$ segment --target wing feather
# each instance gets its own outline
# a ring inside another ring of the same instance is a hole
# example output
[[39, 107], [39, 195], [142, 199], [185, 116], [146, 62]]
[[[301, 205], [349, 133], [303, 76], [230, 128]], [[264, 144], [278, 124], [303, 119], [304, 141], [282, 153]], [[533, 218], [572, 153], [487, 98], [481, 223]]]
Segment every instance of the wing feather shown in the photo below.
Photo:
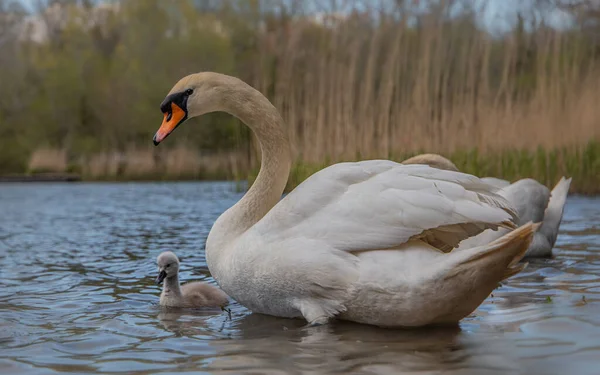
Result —
[[513, 227], [516, 219], [515, 211], [505, 199], [496, 193], [498, 189], [474, 176], [458, 172], [437, 169], [424, 165], [404, 165], [386, 160], [371, 160], [352, 163], [338, 163], [315, 173], [284, 198], [253, 227], [267, 241], [280, 241], [299, 237], [320, 240], [337, 249], [348, 251], [358, 251], [391, 248], [402, 244], [412, 238], [420, 238], [442, 251], [449, 251], [464, 239], [475, 235], [489, 228], [496, 229], [500, 226]]

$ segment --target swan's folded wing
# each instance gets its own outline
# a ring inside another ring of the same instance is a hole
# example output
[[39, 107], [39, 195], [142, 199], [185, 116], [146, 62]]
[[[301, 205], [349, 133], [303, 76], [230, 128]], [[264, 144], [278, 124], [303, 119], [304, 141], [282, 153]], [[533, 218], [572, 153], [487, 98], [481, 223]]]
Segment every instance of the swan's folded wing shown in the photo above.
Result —
[[515, 213], [506, 200], [494, 192], [498, 190], [474, 176], [457, 172], [441, 170], [423, 165], [406, 165], [384, 160], [372, 160], [353, 163], [339, 163], [319, 171], [306, 180], [282, 200], [253, 227], [264, 239], [275, 242], [300, 237], [320, 240], [340, 250], [355, 251], [390, 248], [401, 244], [412, 238], [421, 238], [442, 251], [448, 251], [457, 246], [460, 241], [490, 228], [495, 229], [499, 226], [514, 227]]
[[494, 186], [498, 188], [504, 188], [510, 185], [510, 182], [506, 180], [493, 177], [484, 177], [480, 179], [484, 182]]

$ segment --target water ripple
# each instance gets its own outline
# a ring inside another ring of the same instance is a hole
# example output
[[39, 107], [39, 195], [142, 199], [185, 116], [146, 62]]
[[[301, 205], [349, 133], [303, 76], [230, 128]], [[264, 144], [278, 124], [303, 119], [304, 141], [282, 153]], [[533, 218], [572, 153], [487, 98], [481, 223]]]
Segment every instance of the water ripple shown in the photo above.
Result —
[[600, 198], [569, 198], [553, 259], [532, 260], [525, 271], [505, 282], [470, 316], [457, 327], [413, 330], [387, 330], [342, 322], [309, 330], [303, 328], [305, 322], [253, 314], [234, 303], [232, 320], [218, 310], [162, 310], [157, 305], [159, 289], [153, 282], [156, 273], [155, 258], [162, 251], [175, 249], [182, 261], [182, 279], [214, 282], [207, 269], [203, 252], [205, 238], [218, 215], [241, 198], [230, 183], [148, 183], [96, 184], [75, 183], [71, 184], [0, 184], [0, 259], [2, 263], [0, 286], [0, 369], [10, 374], [81, 373], [121, 373], [134, 374], [172, 373], [349, 374], [433, 374], [597, 374], [600, 356]]

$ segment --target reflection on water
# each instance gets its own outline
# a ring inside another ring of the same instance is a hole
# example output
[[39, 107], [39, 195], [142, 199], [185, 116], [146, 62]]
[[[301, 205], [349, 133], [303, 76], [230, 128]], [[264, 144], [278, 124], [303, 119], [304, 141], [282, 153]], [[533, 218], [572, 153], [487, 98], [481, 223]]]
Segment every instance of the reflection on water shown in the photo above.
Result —
[[525, 271], [509, 280], [457, 327], [413, 330], [387, 330], [347, 323], [307, 329], [304, 322], [252, 314], [242, 307], [234, 304], [231, 320], [221, 311], [165, 310], [158, 308], [159, 287], [154, 284], [156, 255], [165, 250], [175, 250], [182, 261], [182, 281], [197, 280], [212, 282], [201, 250], [211, 226], [220, 213], [241, 197], [228, 183], [137, 183], [127, 184], [0, 184], [0, 349], [0, 370], [10, 374], [79, 373], [224, 373], [311, 374], [336, 373], [391, 374], [402, 373], [499, 374], [597, 374], [600, 361], [600, 198], [569, 197], [554, 259], [532, 261]]

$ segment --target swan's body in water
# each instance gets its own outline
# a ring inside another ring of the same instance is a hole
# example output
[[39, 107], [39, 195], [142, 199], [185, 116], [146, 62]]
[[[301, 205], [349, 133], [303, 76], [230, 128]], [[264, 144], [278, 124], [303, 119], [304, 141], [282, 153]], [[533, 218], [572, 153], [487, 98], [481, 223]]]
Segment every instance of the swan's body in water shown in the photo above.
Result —
[[[562, 177], [551, 191], [545, 186], [530, 178], [521, 179], [512, 184], [508, 181], [492, 177], [486, 177], [481, 180], [501, 189], [498, 193], [507, 199], [517, 211], [518, 216], [517, 225], [522, 225], [528, 222], [541, 223], [541, 225], [535, 233], [534, 238], [527, 251], [525, 257], [548, 257], [552, 255], [552, 249], [556, 241], [571, 181], [571, 178]], [[440, 155], [434, 154], [420, 154], [402, 162], [402, 164], [425, 164], [436, 168], [453, 171], [458, 171], [457, 167], [449, 160]], [[500, 237], [509, 231], [501, 227], [498, 231], [488, 230], [461, 242], [458, 249], [466, 249], [488, 243]]]
[[168, 307], [189, 308], [218, 307], [224, 310], [228, 302], [228, 297], [223, 291], [208, 284], [200, 282], [192, 282], [180, 285], [178, 276], [179, 272], [179, 260], [173, 252], [168, 251], [160, 254], [157, 258], [157, 262], [159, 274], [156, 280], [158, 284], [164, 282], [159, 304]]
[[262, 152], [261, 170], [244, 197], [215, 221], [206, 242], [206, 259], [211, 274], [226, 293], [253, 312], [289, 318], [303, 317], [312, 325], [323, 324], [334, 318], [388, 327], [410, 327], [437, 324], [454, 324], [475, 310], [502, 280], [521, 271], [525, 265], [519, 263], [531, 240], [536, 224], [528, 223], [491, 243], [458, 252], [448, 252], [460, 242], [489, 228], [515, 228], [515, 212], [504, 198], [496, 194], [497, 189], [474, 176], [420, 165], [404, 165], [386, 160], [374, 160], [336, 164], [315, 173], [281, 200], [291, 165], [290, 149], [281, 117], [273, 105], [261, 93], [237, 78], [209, 72], [185, 76], [171, 90], [160, 106], [165, 118], [154, 138], [155, 146], [188, 118], [216, 111], [225, 111], [237, 117], [252, 129], [258, 138]]

